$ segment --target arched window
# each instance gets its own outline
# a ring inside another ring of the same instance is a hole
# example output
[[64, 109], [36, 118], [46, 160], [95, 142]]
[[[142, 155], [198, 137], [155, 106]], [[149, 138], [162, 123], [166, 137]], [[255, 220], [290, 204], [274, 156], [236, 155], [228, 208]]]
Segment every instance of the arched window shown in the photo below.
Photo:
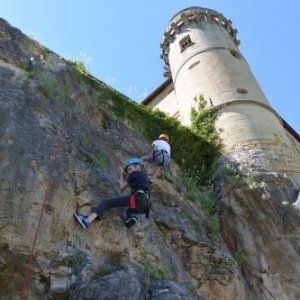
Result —
[[182, 52], [187, 48], [192, 45], [193, 45], [192, 41], [189, 35], [186, 36], [180, 40], [180, 43], [179, 41], [181, 52]]

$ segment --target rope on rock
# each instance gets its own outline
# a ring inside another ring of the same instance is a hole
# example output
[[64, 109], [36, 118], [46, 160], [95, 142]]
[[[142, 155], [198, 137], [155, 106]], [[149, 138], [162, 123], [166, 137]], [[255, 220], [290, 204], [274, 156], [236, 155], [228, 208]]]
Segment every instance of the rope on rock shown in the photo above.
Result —
[[[25, 270], [25, 275], [22, 282], [20, 294], [21, 300], [26, 300], [27, 298], [29, 280], [30, 280], [32, 273], [32, 264], [34, 256], [37, 240], [40, 230], [43, 218], [46, 205], [48, 202], [50, 193], [53, 183], [54, 172], [55, 172], [57, 161], [58, 147], [54, 144], [53, 149], [54, 147], [52, 156], [54, 156], [52, 159], [49, 169], [49, 175], [48, 182], [46, 190], [42, 204], [42, 207], [39, 216], [38, 224], [35, 233], [33, 241], [30, 250], [27, 264]], [[61, 134], [59, 134], [58, 139], [62, 138], [61, 137]]]
[[250, 268], [251, 267], [245, 266], [244, 269], [245, 273], [246, 271], [256, 283], [258, 288], [262, 291], [262, 294], [267, 298], [265, 299], [269, 299], [270, 298], [266, 296], [265, 291], [272, 299], [277, 300], [273, 293], [261, 282], [261, 278], [253, 272]]

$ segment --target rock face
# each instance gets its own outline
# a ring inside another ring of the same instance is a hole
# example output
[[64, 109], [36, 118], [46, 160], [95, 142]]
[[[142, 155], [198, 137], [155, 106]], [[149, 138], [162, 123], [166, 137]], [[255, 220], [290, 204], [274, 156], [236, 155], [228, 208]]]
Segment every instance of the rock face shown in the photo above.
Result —
[[224, 177], [219, 181], [222, 228], [222, 235], [231, 253], [236, 253], [236, 257], [240, 262], [242, 272], [256, 299], [280, 299], [298, 299], [300, 295], [299, 285], [300, 275], [299, 253], [300, 247], [300, 216], [296, 200], [300, 189], [284, 176], [278, 174], [255, 171], [255, 167], [251, 170], [250, 166], [251, 160], [240, 164], [231, 156], [223, 158], [223, 166], [231, 166], [236, 173], [231, 172], [230, 176]]
[[258, 174], [257, 180], [266, 182], [263, 186], [253, 187], [241, 183], [224, 172], [224, 161], [220, 162], [219, 193], [220, 210], [223, 235], [211, 240], [207, 214], [199, 205], [187, 199], [187, 191], [179, 178], [179, 169], [173, 162], [170, 170], [165, 170], [152, 191], [153, 206], [149, 220], [142, 216], [135, 227], [128, 229], [123, 224], [123, 210], [115, 210], [107, 213], [104, 219], [84, 231], [74, 222], [72, 215], [75, 209], [88, 214], [92, 207], [104, 199], [120, 195], [118, 187], [118, 168], [129, 156], [145, 154], [150, 151], [149, 143], [123, 120], [117, 118], [112, 109], [117, 103], [108, 91], [112, 90], [90, 76], [81, 75], [70, 63], [27, 37], [0, 18], [0, 299], [40, 299], [249, 299], [294, 299], [299, 298], [299, 216], [296, 206], [289, 205], [297, 199], [296, 188], [287, 179], [265, 174]]

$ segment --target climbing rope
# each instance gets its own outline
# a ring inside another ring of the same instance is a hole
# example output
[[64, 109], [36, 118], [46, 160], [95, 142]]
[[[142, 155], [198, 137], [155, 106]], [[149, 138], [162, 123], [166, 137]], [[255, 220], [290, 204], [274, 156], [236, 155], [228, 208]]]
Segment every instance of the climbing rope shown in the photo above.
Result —
[[249, 267], [245, 266], [244, 269], [244, 271], [248, 273], [253, 278], [256, 283], [258, 287], [262, 292], [263, 295], [268, 299], [264, 292], [268, 292], [267, 293], [272, 299], [277, 300], [276, 298], [270, 290], [261, 282], [259, 277], [252, 271], [251, 271]]
[[[49, 171], [49, 175], [48, 182], [46, 190], [42, 204], [42, 207], [39, 216], [38, 224], [35, 233], [34, 237], [29, 253], [28, 261], [26, 265], [25, 271], [25, 275], [22, 282], [21, 287], [21, 293], [20, 291], [21, 300], [26, 300], [27, 298], [29, 280], [30, 280], [32, 273], [32, 264], [34, 256], [37, 240], [40, 230], [43, 218], [46, 205], [48, 202], [51, 189], [53, 184], [53, 180], [54, 174], [56, 168], [57, 160], [58, 147], [54, 144], [53, 148], [53, 154], [51, 154], [55, 157], [53, 158], [50, 164]], [[61, 137], [61, 132], [58, 137], [59, 140]]]

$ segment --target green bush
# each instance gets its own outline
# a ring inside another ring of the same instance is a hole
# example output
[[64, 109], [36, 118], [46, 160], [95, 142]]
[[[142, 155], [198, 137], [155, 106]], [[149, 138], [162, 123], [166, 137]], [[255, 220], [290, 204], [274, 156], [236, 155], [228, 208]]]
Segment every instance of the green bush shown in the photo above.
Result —
[[143, 265], [145, 271], [150, 278], [157, 278], [166, 279], [170, 279], [170, 275], [168, 271], [164, 269], [155, 261], [153, 257], [148, 255], [149, 254], [144, 254], [139, 262], [142, 266]]
[[234, 260], [235, 260], [240, 267], [244, 267], [243, 266], [246, 262], [247, 261], [247, 257], [245, 253], [242, 250], [238, 249], [233, 255]]
[[200, 198], [200, 202], [202, 209], [206, 211], [211, 214], [215, 212], [216, 208], [216, 196], [212, 190], [208, 188], [202, 187], [201, 190]]
[[[70, 61], [75, 68], [74, 69], [81, 77], [84, 82], [94, 88], [94, 92], [91, 98], [97, 105], [103, 109], [105, 107], [109, 110], [113, 111], [115, 115], [147, 139], [149, 143], [156, 139], [160, 133], [167, 133], [170, 137], [170, 142], [172, 149], [172, 157], [184, 172], [197, 179], [198, 183], [205, 184], [211, 180], [215, 171], [216, 161], [220, 155], [222, 148], [214, 128], [214, 121], [217, 113], [206, 108], [203, 96], [195, 100], [199, 102], [197, 107], [191, 111], [191, 116], [192, 124], [191, 128], [185, 127], [177, 120], [156, 109], [153, 109], [137, 103], [131, 100], [119, 92], [108, 86], [88, 73], [81, 62], [74, 61]], [[137, 153], [137, 155], [141, 155], [145, 153]]]
[[182, 173], [181, 176], [182, 183], [183, 183], [187, 190], [187, 196], [191, 201], [200, 203], [202, 209], [210, 214], [214, 213], [215, 211], [215, 201], [216, 197], [213, 192], [213, 191], [209, 186], [207, 187], [203, 186], [199, 186], [198, 180], [191, 176], [187, 174]]
[[79, 159], [83, 161], [91, 164], [97, 167], [107, 167], [109, 163], [109, 161], [107, 157], [99, 150], [97, 150], [92, 153], [90, 153], [82, 151], [80, 155], [79, 154]]
[[45, 97], [49, 97], [52, 93], [54, 90], [56, 83], [56, 78], [50, 73], [43, 73], [38, 76], [40, 76], [39, 80], [39, 84], [38, 88], [42, 93]]
[[172, 148], [172, 157], [176, 163], [180, 165], [181, 169], [186, 173], [197, 179], [199, 183], [203, 184], [210, 180], [214, 174], [216, 161], [220, 154], [221, 148], [219, 143], [216, 143], [216, 139], [211, 138], [211, 134], [207, 139], [202, 133], [201, 135], [185, 126], [181, 125], [179, 121], [156, 109], [144, 106], [130, 100], [123, 95], [110, 88], [101, 91], [101, 96], [98, 100], [99, 106], [104, 104], [103, 98], [112, 103], [111, 108], [117, 116], [127, 122], [127, 124], [136, 130], [150, 142], [157, 138], [160, 133], [167, 133], [170, 137], [170, 144]]
[[215, 121], [217, 117], [217, 111], [212, 109], [208, 107], [207, 102], [202, 95], [194, 98], [196, 106], [191, 109], [191, 130], [196, 134], [206, 140], [210, 143], [214, 145], [218, 148], [221, 148], [221, 144], [219, 136], [215, 127]]
[[210, 233], [210, 239], [214, 241], [218, 238], [217, 237], [220, 233], [220, 221], [219, 216], [216, 212], [216, 214], [210, 216], [208, 222], [208, 226]]
[[82, 61], [77, 60], [73, 60], [69, 59], [67, 61], [72, 65], [74, 66], [77, 71], [81, 74], [85, 76], [88, 76], [89, 74], [89, 72]]

